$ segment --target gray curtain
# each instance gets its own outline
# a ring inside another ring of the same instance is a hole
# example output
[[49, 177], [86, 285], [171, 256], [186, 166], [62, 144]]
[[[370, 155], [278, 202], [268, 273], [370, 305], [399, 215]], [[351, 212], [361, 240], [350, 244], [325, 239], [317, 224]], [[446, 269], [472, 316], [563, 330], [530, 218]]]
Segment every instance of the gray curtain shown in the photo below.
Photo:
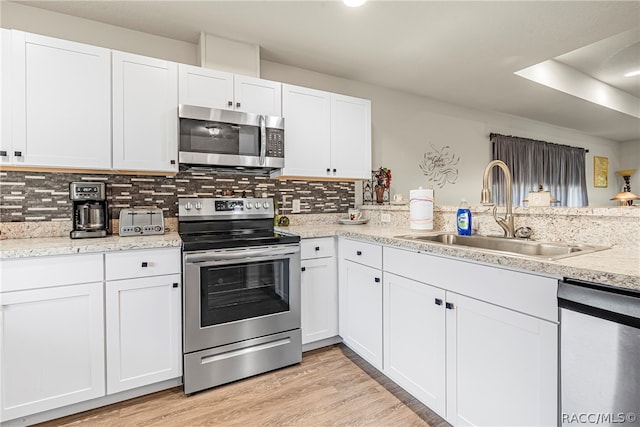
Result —
[[[493, 159], [501, 160], [507, 164], [513, 176], [513, 200], [514, 206], [524, 206], [523, 200], [528, 197], [528, 191], [537, 191], [539, 184], [560, 202], [551, 205], [575, 207], [588, 206], [588, 200], [585, 170], [585, 149], [512, 136], [507, 136], [496, 134], [490, 134], [490, 140], [493, 144]], [[494, 168], [493, 175], [493, 195], [495, 204], [505, 204], [504, 178], [502, 172], [498, 168]]]

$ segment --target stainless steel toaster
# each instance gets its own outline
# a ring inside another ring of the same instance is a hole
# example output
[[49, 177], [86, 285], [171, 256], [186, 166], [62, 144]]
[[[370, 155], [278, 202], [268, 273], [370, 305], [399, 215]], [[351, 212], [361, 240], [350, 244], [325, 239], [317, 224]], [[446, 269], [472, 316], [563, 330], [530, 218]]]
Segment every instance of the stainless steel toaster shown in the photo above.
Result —
[[119, 236], [153, 235], [164, 234], [164, 220], [162, 210], [158, 208], [146, 208], [142, 209], [121, 209], [119, 219]]

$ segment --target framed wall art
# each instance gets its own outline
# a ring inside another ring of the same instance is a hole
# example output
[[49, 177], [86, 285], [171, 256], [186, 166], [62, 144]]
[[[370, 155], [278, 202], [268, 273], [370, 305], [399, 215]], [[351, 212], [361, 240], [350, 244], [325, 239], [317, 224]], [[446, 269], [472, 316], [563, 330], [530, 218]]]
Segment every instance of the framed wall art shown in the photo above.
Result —
[[602, 157], [594, 156], [594, 187], [600, 188], [604, 188], [608, 187], [608, 157]]

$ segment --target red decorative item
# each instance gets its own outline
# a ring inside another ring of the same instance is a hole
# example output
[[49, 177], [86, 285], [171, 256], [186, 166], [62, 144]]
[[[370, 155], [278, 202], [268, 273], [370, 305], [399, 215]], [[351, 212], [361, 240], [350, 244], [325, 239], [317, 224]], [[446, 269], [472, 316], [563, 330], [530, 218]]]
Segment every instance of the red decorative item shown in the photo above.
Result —
[[381, 167], [375, 172], [374, 176], [377, 183], [374, 188], [376, 196], [376, 202], [380, 204], [384, 203], [384, 196], [385, 190], [389, 189], [392, 177], [391, 171], [389, 168]]

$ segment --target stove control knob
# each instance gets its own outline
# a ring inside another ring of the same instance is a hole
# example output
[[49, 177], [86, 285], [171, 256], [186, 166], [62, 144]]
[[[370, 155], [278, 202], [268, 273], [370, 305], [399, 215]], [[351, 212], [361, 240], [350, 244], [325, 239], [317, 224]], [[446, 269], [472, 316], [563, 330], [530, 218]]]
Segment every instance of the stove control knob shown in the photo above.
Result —
[[252, 207], [253, 207], [251, 202], [247, 202], [245, 205], [246, 208], [248, 209], [252, 209]]
[[198, 210], [202, 209], [202, 204], [200, 202], [196, 202], [195, 207], [196, 210]]
[[184, 205], [184, 207], [187, 211], [192, 209], [193, 207], [192, 203], [188, 202]]
[[264, 202], [263, 205], [263, 206], [266, 210], [269, 206], [269, 203], [268, 202]]

